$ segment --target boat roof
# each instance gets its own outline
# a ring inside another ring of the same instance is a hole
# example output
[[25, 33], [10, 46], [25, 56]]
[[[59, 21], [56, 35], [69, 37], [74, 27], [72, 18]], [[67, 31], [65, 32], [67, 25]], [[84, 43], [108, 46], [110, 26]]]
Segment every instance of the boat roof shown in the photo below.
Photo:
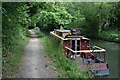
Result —
[[62, 32], [70, 32], [70, 30], [57, 30], [55, 31]]
[[88, 40], [90, 40], [90, 39], [83, 36], [67, 36], [67, 38], [80, 38]]

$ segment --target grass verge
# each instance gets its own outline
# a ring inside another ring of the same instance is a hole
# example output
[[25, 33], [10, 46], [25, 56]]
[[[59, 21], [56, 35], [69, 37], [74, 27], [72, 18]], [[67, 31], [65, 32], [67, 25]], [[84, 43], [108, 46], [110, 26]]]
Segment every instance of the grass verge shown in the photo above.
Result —
[[50, 36], [44, 36], [46, 37], [42, 38], [42, 42], [44, 43], [42, 43], [46, 52], [48, 55], [52, 60], [53, 62], [54, 60], [54, 65], [53, 66], [57, 68], [59, 75], [60, 78], [64, 78], [62, 77], [67, 78], [92, 78], [93, 76], [89, 73], [88, 73], [85, 71], [81, 69], [80, 68], [78, 64], [71, 60], [65, 57], [62, 51], [62, 47], [60, 43], [61, 43], [59, 40], [54, 38]]

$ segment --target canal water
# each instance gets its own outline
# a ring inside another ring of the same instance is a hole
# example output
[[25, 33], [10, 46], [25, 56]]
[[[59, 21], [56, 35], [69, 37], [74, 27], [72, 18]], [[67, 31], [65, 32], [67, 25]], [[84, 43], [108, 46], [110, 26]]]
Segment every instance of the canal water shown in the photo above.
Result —
[[119, 43], [110, 42], [101, 40], [90, 40], [90, 45], [93, 46], [95, 45], [105, 49], [107, 51], [106, 58], [109, 66], [110, 74], [108, 77], [111, 78], [118, 78], [118, 67], [119, 69], [118, 64], [118, 54], [120, 50], [119, 45], [120, 47]]

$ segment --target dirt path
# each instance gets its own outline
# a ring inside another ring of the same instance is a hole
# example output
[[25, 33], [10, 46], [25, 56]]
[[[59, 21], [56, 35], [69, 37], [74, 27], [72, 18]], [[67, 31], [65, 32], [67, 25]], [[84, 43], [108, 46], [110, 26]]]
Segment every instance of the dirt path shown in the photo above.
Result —
[[23, 57], [20, 67], [17, 72], [16, 75], [17, 78], [57, 78], [57, 74], [56, 71], [53, 70], [50, 64], [52, 63], [48, 61], [50, 61], [48, 57], [46, 57], [45, 53], [44, 55], [44, 50], [42, 44], [41, 46], [39, 41], [41, 40], [38, 40], [37, 35], [35, 35], [35, 33], [31, 31], [30, 30], [31, 36], [30, 40], [28, 44], [25, 48]]

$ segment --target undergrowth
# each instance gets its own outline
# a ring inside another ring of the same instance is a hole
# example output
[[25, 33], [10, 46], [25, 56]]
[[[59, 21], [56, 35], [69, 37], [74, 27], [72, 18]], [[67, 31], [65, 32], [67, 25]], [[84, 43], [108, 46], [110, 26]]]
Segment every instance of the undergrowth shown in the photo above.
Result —
[[120, 32], [118, 30], [112, 29], [110, 30], [102, 31], [99, 35], [100, 38], [104, 40], [117, 42], [120, 42]]
[[[10, 33], [10, 35], [6, 35], [5, 33], [3, 34], [7, 36], [6, 37], [2, 37], [4, 38], [2, 39], [7, 41], [3, 41], [2, 52], [3, 56], [2, 54], [2, 77], [5, 78], [13, 78], [15, 75], [16, 71], [18, 68], [19, 64], [20, 64], [23, 53], [24, 48], [28, 41], [28, 38], [25, 36], [26, 30], [22, 29], [16, 31], [20, 31], [18, 33], [20, 32], [19, 36], [18, 34], [12, 36]], [[10, 38], [12, 39], [7, 39]]]

